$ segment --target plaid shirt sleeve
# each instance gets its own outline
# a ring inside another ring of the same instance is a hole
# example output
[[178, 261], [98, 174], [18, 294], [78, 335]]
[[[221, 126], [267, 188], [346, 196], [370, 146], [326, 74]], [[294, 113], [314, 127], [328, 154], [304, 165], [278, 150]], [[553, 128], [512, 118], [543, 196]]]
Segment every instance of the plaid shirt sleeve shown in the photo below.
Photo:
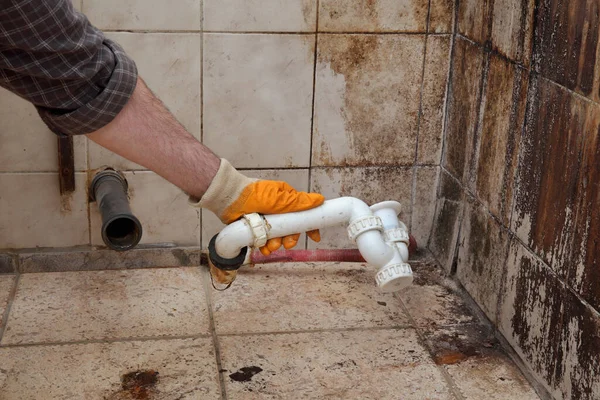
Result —
[[84, 15], [74, 10], [70, 0], [0, 0], [0, 86], [4, 87], [34, 104], [43, 120], [52, 131], [60, 135], [73, 135], [90, 133], [110, 123], [125, 105], [133, 92], [137, 81], [137, 70], [135, 64], [118, 44], [106, 38], [101, 31], [91, 25]]

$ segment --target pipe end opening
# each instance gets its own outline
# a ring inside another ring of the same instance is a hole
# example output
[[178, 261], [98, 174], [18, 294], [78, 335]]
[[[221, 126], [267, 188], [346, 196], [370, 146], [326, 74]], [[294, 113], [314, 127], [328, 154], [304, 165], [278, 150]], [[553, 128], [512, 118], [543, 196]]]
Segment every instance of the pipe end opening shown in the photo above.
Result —
[[122, 216], [113, 219], [106, 224], [103, 230], [103, 238], [105, 243], [112, 249], [120, 251], [128, 250], [136, 246], [142, 238], [142, 228], [140, 222], [134, 217], [126, 216]]

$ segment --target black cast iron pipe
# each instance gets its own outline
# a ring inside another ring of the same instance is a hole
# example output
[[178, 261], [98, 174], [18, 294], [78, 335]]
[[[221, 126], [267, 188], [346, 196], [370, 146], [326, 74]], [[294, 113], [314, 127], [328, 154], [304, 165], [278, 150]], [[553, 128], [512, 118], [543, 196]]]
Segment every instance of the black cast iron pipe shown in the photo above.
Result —
[[101, 232], [104, 243], [111, 249], [119, 251], [125, 251], [133, 248], [140, 242], [142, 235], [142, 227], [140, 222], [132, 213], [127, 195], [128, 191], [128, 185], [126, 180], [121, 174], [114, 170], [106, 169], [96, 174], [91, 183], [90, 188], [90, 193], [92, 200], [95, 200], [97, 204], [102, 217], [102, 228]]

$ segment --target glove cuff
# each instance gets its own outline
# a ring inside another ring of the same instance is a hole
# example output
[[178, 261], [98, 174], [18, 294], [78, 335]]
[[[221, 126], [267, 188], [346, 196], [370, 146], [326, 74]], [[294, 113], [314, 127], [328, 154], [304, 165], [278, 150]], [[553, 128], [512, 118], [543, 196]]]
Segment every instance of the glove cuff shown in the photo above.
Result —
[[220, 166], [208, 189], [200, 200], [190, 196], [189, 201], [192, 207], [208, 209], [217, 215], [221, 220], [226, 209], [239, 198], [245, 188], [256, 180], [247, 177], [239, 172], [225, 159], [221, 159]]

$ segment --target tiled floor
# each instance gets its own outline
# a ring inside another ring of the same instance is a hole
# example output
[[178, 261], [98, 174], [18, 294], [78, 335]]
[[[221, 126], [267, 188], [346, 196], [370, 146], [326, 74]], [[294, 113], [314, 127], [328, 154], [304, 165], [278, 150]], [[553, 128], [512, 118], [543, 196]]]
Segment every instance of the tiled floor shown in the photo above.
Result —
[[0, 398], [4, 400], [41, 398], [48, 399], [483, 399], [538, 399], [534, 392], [485, 326], [481, 324], [456, 292], [450, 280], [444, 278], [432, 264], [422, 260], [413, 264], [418, 278], [413, 286], [399, 295], [377, 293], [371, 269], [360, 264], [323, 264], [271, 265], [245, 269], [228, 292], [213, 291], [205, 268], [175, 268], [44, 273], [0, 277], [0, 375]]

